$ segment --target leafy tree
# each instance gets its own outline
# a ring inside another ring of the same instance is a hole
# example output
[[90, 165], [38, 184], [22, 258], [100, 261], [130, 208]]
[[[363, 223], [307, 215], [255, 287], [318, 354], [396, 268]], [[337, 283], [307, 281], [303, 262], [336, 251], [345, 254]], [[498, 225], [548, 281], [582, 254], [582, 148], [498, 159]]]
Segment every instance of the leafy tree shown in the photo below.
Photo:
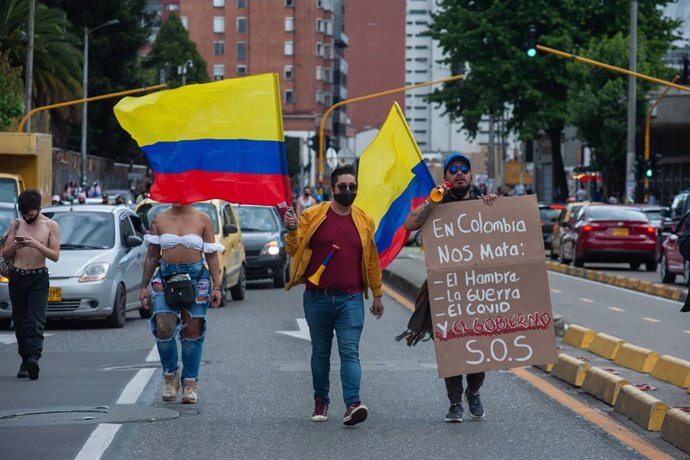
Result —
[[180, 19], [175, 15], [171, 14], [161, 27], [154, 42], [145, 66], [148, 70], [148, 81], [152, 84], [159, 81], [159, 74], [162, 69], [165, 73], [165, 83], [174, 88], [182, 85], [182, 76], [178, 73], [178, 69], [190, 60], [193, 65], [187, 66], [186, 83], [203, 83], [209, 80], [206, 62], [198, 51], [195, 43], [190, 40], [189, 36]]
[[[78, 38], [66, 29], [70, 26], [61, 10], [49, 7], [37, 2], [35, 16], [32, 102], [35, 107], [77, 98], [80, 88], [79, 77], [81, 73], [81, 54]], [[28, 39], [29, 0], [1, 0], [0, 5], [0, 53], [5, 54], [12, 69], [18, 69], [24, 77]], [[51, 114], [54, 120], [64, 120], [71, 112], [64, 110], [54, 110]]]
[[0, 130], [4, 130], [8, 128], [12, 122], [24, 112], [24, 103], [22, 95], [22, 81], [20, 69], [11, 67], [7, 57], [0, 52]]
[[[476, 135], [482, 114], [499, 115], [505, 106], [513, 106], [507, 128], [517, 130], [523, 139], [534, 138], [542, 130], [551, 140], [553, 163], [553, 202], [563, 202], [567, 197], [567, 185], [561, 152], [561, 133], [568, 120], [568, 93], [570, 77], [566, 60], [550, 55], [540, 55], [536, 58], [528, 58], [525, 52], [528, 25], [535, 24], [540, 35], [538, 42], [558, 49], [570, 51], [589, 43], [592, 37], [612, 36], [621, 31], [626, 34], [629, 29], [629, 0], [563, 0], [555, 4], [547, 0], [532, 0], [528, 2], [509, 0], [440, 0], [441, 11], [434, 16], [428, 34], [438, 41], [446, 56], [441, 62], [457, 69], [466, 65], [471, 70], [462, 84], [446, 84], [443, 89], [434, 92], [429, 99], [442, 104], [451, 116], [461, 121], [461, 125], [472, 135]], [[651, 56], [667, 48], [679, 23], [662, 17], [661, 9], [669, 0], [652, 0], [639, 3], [638, 37], [647, 37], [647, 48]]]
[[[144, 12], [146, 0], [43, 0], [46, 4], [63, 9], [72, 25], [71, 31], [79, 37], [80, 56], [83, 52], [83, 38], [84, 28], [92, 29], [114, 19], [119, 20], [118, 24], [100, 28], [89, 35], [89, 74], [88, 90], [89, 96], [93, 96], [143, 87], [144, 83], [138, 54], [146, 42], [147, 32], [147, 18]], [[143, 157], [134, 141], [118, 124], [113, 114], [113, 107], [118, 102], [116, 98], [90, 103], [88, 109], [88, 140], [87, 152], [126, 163], [131, 160], [143, 161]], [[69, 149], [80, 150], [81, 136], [80, 121], [69, 126], [69, 137], [65, 142]], [[79, 97], [81, 97], [81, 86], [82, 70], [81, 65], [75, 75], [79, 80]], [[81, 114], [81, 106], [76, 106], [78, 114]]]

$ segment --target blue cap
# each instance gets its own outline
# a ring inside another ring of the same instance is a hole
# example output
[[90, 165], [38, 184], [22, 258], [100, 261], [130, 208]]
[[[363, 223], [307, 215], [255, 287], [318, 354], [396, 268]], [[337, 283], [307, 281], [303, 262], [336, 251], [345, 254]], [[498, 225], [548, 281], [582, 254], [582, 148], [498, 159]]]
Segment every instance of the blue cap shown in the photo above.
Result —
[[446, 173], [448, 168], [451, 163], [457, 161], [461, 161], [465, 163], [470, 169], [471, 172], [471, 163], [468, 157], [460, 153], [454, 153], [447, 158], [444, 163], [444, 174]]

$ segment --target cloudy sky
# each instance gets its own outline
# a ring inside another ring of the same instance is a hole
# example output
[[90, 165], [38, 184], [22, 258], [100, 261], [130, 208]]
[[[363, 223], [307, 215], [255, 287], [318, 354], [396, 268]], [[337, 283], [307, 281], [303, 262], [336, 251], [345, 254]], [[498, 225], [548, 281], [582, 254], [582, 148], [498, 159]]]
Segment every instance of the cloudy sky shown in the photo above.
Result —
[[679, 18], [684, 21], [682, 28], [681, 35], [685, 38], [676, 45], [688, 45], [690, 38], [690, 0], [678, 0], [676, 3], [668, 5], [665, 9], [665, 15], [670, 17]]

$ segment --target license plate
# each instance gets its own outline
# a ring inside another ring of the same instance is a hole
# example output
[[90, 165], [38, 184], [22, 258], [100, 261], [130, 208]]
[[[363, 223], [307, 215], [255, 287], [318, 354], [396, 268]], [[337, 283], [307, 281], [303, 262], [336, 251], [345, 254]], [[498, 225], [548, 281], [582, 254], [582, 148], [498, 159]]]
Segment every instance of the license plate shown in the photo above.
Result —
[[627, 228], [613, 228], [612, 231], [612, 235], [615, 236], [628, 236], [629, 234], [629, 229]]
[[48, 299], [49, 302], [58, 302], [62, 301], [61, 290], [61, 288], [49, 288]]

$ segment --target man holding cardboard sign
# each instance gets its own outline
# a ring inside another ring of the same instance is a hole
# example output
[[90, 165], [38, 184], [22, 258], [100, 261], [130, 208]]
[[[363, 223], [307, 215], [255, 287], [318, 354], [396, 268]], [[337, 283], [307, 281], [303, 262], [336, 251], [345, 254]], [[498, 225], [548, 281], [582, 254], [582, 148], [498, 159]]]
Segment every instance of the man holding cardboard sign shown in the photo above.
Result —
[[[429, 292], [418, 295], [417, 309], [405, 334], [409, 345], [428, 333], [434, 338], [439, 374], [444, 377], [451, 406], [445, 421], [461, 422], [463, 413], [461, 402], [463, 393], [462, 374], [466, 375], [468, 388], [464, 394], [472, 417], [476, 419], [483, 418], [485, 414], [479, 395], [485, 371], [556, 361], [556, 351], [542, 242], [538, 230], [540, 224], [536, 201], [533, 196], [504, 199], [494, 203], [496, 196], [483, 196], [484, 204], [494, 204], [489, 208], [475, 201], [460, 202], [473, 199], [470, 189], [471, 172], [469, 159], [459, 154], [450, 156], [444, 166], [445, 179], [450, 185], [439, 202], [448, 204], [436, 207], [432, 199], [410, 213], [406, 222], [407, 229], [420, 228], [423, 222], [428, 281], [420, 290], [427, 288]], [[431, 318], [424, 323], [414, 317], [423, 315]], [[427, 331], [414, 330], [419, 324], [426, 324]]]

